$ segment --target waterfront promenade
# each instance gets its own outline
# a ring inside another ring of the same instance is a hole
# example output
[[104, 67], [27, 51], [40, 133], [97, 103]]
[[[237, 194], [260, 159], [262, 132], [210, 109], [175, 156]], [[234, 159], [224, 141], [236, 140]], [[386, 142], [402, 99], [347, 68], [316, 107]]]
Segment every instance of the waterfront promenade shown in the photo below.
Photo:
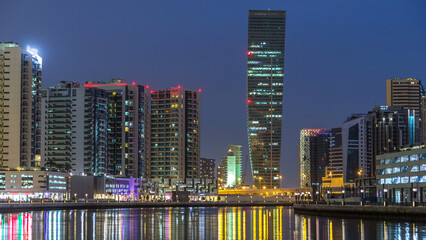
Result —
[[0, 203], [0, 212], [8, 212], [44, 210], [54, 210], [77, 209], [95, 209], [118, 208], [147, 208], [170, 207], [238, 207], [261, 206], [292, 206], [294, 203], [281, 201], [264, 201], [242, 202], [235, 201], [209, 202], [137, 202], [124, 202], [114, 201], [100, 201], [62, 202], [42, 202], [32, 203], [26, 202], [20, 203], [16, 202], [12, 203]]
[[383, 216], [402, 217], [418, 217], [426, 219], [426, 206], [415, 206], [415, 207], [408, 205], [384, 205], [383, 203], [379, 204], [364, 204], [356, 203], [341, 205], [343, 204], [331, 204], [333, 205], [309, 203], [311, 204], [302, 203], [304, 204], [295, 204], [293, 205], [295, 213], [307, 214], [324, 215], [328, 216], [332, 215], [345, 216], [368, 216], [379, 217]]

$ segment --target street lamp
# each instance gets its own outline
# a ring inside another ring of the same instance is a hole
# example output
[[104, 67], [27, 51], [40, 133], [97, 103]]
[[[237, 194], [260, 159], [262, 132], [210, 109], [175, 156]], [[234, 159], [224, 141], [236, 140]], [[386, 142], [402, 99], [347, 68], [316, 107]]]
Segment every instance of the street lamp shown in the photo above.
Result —
[[261, 186], [261, 183], [263, 178], [261, 177], [259, 177], [259, 182], [260, 180], [259, 186]]

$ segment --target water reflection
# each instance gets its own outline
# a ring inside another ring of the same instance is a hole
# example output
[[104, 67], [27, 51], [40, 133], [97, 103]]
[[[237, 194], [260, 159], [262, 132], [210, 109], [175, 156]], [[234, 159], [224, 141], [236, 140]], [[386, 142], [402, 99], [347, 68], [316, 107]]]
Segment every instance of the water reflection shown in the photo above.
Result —
[[400, 221], [384, 221], [340, 218], [331, 218], [294, 214], [293, 209], [285, 207], [230, 207], [226, 208], [157, 208], [133, 209], [82, 210], [42, 211], [0, 214], [0, 239], [426, 239], [426, 225], [422, 223], [416, 223]]
[[426, 239], [426, 223], [416, 223], [393, 221], [385, 221], [371, 220], [355, 219], [351, 218], [347, 219], [343, 218], [330, 218], [315, 216], [308, 216], [296, 214], [295, 219], [296, 224], [295, 229], [295, 235], [302, 239], [382, 239]]

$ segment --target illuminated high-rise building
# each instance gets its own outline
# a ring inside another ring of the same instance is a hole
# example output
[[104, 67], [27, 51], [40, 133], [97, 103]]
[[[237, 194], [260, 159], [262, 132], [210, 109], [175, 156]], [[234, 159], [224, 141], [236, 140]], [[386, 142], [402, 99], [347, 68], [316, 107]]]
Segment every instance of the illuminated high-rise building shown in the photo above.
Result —
[[145, 169], [147, 162], [146, 160], [149, 155], [149, 128], [147, 128], [149, 121], [149, 88], [134, 83], [130, 84], [123, 81], [123, 79], [112, 79], [108, 82], [87, 82], [84, 86], [88, 88], [94, 87], [105, 90], [107, 94], [108, 133], [107, 134], [107, 171], [109, 175], [132, 177], [136, 178], [141, 177], [147, 177]]
[[[422, 130], [423, 123], [422, 114], [423, 107], [422, 100], [422, 86], [421, 81], [416, 79], [410, 78], [405, 79], [399, 78], [389, 79], [386, 82], [386, 106], [400, 106], [405, 109], [409, 109], [414, 112], [415, 116], [418, 120], [419, 126], [415, 126]], [[416, 139], [410, 139], [410, 144], [418, 144], [426, 139], [426, 136], [422, 136], [422, 134], [419, 134]]]
[[300, 131], [299, 154], [299, 187], [310, 187], [319, 186], [325, 173], [325, 168], [328, 164], [329, 160], [329, 139], [331, 134], [328, 130], [324, 129], [303, 129]]
[[415, 114], [415, 110], [405, 109], [401, 106], [378, 106], [368, 113], [371, 120], [371, 149], [372, 163], [370, 172], [374, 177], [375, 171], [375, 157], [385, 153], [399, 151], [399, 149], [412, 145], [419, 139], [420, 133], [419, 121]]
[[21, 168], [28, 169], [32, 167], [38, 167], [40, 160], [40, 93], [42, 77], [42, 59], [38, 54], [38, 50], [29, 48], [25, 50], [15, 43], [5, 42], [0, 44], [0, 167], [14, 169]]
[[341, 125], [341, 138], [343, 166], [342, 169], [344, 183], [355, 183], [356, 178], [370, 176], [371, 172], [372, 159], [371, 152], [371, 130], [370, 115], [366, 114], [353, 114]]
[[235, 187], [242, 184], [242, 168], [241, 166], [242, 162], [242, 150], [241, 152], [242, 146], [236, 145], [228, 145], [228, 148], [227, 155], [222, 158], [221, 161], [221, 172], [223, 180], [223, 185], [227, 187]]
[[388, 79], [386, 82], [386, 106], [401, 106], [405, 109], [415, 110], [415, 116], [421, 118], [421, 100], [422, 96], [421, 92], [422, 88], [421, 85], [421, 81], [416, 79], [410, 78], [406, 79], [397, 78], [393, 79]]
[[259, 188], [265, 186], [268, 188], [278, 188], [280, 183], [280, 166], [281, 150], [282, 118], [283, 88], [284, 64], [285, 31], [286, 11], [250, 10], [249, 13], [248, 36], [247, 88], [248, 126], [248, 133], [250, 160], [255, 186]]
[[65, 170], [71, 172], [75, 175], [103, 175], [107, 173], [107, 95], [104, 90], [96, 88], [89, 88], [81, 87], [79, 83], [75, 82], [62, 82], [56, 87], [51, 87], [41, 91], [42, 100], [41, 105], [42, 112], [41, 117], [41, 166], [50, 169], [56, 169]]
[[149, 177], [166, 179], [169, 178], [177, 178], [181, 179], [190, 178], [198, 178], [200, 169], [200, 100], [201, 90], [195, 90], [187, 89], [179, 86], [151, 92], [151, 128], [150, 160], [147, 167], [149, 170]]

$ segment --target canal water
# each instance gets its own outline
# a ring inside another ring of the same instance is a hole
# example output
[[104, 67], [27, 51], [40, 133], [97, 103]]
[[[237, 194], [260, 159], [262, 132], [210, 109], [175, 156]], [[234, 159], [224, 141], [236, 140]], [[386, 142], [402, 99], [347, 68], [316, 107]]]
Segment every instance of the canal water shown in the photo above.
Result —
[[365, 219], [347, 217], [327, 217], [295, 214], [292, 207], [195, 207], [193, 208], [159, 208], [125, 209], [75, 210], [37, 211], [14, 213], [0, 213], [0, 239], [341, 239], [426, 239], [426, 223], [413, 221]]

